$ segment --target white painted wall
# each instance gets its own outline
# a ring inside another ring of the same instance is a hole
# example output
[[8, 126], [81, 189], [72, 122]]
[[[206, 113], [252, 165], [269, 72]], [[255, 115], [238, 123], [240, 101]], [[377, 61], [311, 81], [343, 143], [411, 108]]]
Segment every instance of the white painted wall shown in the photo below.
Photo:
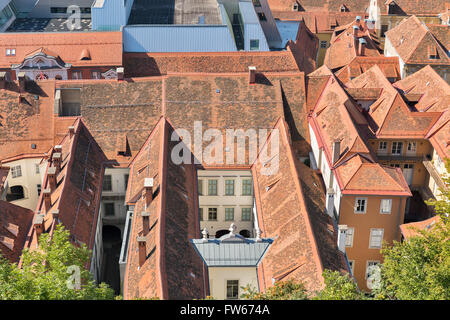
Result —
[[241, 288], [247, 285], [251, 286], [259, 291], [258, 283], [257, 278], [257, 269], [254, 267], [208, 267], [209, 275], [210, 295], [216, 299], [222, 300], [226, 299], [226, 288], [227, 280], [239, 280], [239, 298], [243, 291]]

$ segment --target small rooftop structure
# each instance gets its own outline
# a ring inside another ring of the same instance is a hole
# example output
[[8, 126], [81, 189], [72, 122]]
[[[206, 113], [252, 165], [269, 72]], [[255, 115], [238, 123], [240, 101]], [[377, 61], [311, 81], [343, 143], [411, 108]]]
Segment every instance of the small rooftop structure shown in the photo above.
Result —
[[191, 242], [197, 252], [208, 267], [237, 267], [257, 267], [263, 258], [273, 241], [273, 239], [269, 238], [258, 239], [246, 238], [238, 234], [234, 233], [236, 226], [231, 224], [229, 233], [217, 239], [205, 239], [205, 233], [203, 233], [204, 239], [192, 239]]

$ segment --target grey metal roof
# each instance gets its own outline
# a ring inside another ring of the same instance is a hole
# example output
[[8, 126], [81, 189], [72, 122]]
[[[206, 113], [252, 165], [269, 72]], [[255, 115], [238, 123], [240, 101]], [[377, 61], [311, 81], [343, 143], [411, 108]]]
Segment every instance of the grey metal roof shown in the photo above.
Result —
[[233, 267], [252, 266], [256, 267], [262, 259], [273, 241], [274, 240], [269, 238], [256, 241], [256, 239], [244, 238], [241, 235], [229, 234], [217, 239], [193, 239], [191, 242], [196, 250], [208, 267]]

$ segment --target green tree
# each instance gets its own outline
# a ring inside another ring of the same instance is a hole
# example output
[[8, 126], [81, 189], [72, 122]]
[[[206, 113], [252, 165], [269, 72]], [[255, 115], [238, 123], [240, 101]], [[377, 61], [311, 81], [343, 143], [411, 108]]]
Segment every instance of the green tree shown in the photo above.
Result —
[[325, 287], [320, 291], [314, 299], [325, 300], [363, 300], [367, 299], [364, 294], [360, 292], [356, 284], [353, 280], [348, 274], [342, 275], [337, 271], [325, 270], [323, 273], [325, 283]]
[[98, 287], [93, 280], [92, 276], [86, 268], [90, 258], [91, 253], [84, 244], [79, 247], [73, 245], [69, 240], [70, 233], [61, 225], [57, 225], [51, 240], [48, 234], [41, 234], [39, 241], [39, 248], [32, 251], [25, 249], [23, 253], [23, 262], [21, 268], [0, 257], [0, 300], [99, 300], [114, 299], [114, 291], [102, 282]]
[[442, 175], [442, 179], [444, 182], [448, 187], [445, 191], [445, 189], [439, 188], [442, 194], [441, 193], [441, 198], [440, 200], [430, 199], [427, 201], [425, 201], [427, 204], [434, 207], [436, 213], [442, 215], [448, 215], [450, 212], [450, 175], [448, 174], [450, 171], [450, 159], [446, 159], [446, 163], [445, 165], [447, 173], [446, 175]]
[[258, 292], [250, 286], [243, 287], [244, 292], [241, 296], [242, 299], [253, 300], [308, 300], [308, 295], [306, 289], [302, 283], [296, 283], [291, 280], [276, 282], [275, 285], [269, 288], [263, 293]]

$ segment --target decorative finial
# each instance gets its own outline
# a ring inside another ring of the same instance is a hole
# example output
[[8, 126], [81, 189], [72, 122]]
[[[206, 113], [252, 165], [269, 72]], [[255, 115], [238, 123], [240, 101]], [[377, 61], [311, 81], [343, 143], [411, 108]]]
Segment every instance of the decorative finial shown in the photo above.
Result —
[[234, 233], [237, 228], [235, 224], [233, 222], [230, 226], [229, 230], [230, 232], [230, 234], [234, 234]]
[[256, 242], [260, 242], [262, 241], [261, 236], [262, 231], [258, 228], [256, 228]]
[[203, 238], [201, 239], [205, 242], [209, 241], [208, 240], [208, 232], [206, 228], [205, 227], [202, 231]]

